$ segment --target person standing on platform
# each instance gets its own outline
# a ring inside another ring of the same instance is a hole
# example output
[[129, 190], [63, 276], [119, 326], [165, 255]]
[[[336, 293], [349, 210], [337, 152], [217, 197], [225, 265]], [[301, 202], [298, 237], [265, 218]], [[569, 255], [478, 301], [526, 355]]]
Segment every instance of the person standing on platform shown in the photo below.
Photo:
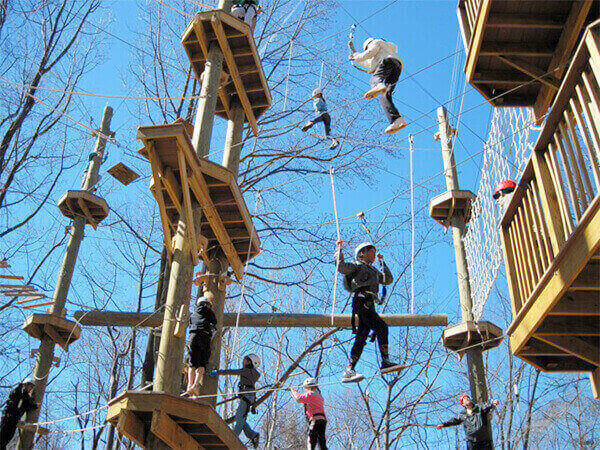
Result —
[[437, 429], [463, 424], [465, 432], [468, 450], [493, 450], [493, 445], [492, 438], [489, 433], [490, 425], [490, 415], [494, 408], [499, 404], [499, 400], [495, 399], [489, 402], [479, 404], [475, 404], [468, 395], [461, 395], [459, 399], [460, 405], [464, 407], [465, 411], [461, 412], [458, 416], [437, 426]]
[[220, 370], [216, 369], [212, 370], [210, 376], [225, 375], [239, 375], [238, 394], [239, 401], [235, 416], [235, 420], [234, 433], [239, 436], [242, 431], [251, 442], [254, 447], [258, 448], [260, 435], [250, 427], [247, 421], [248, 413], [254, 409], [254, 403], [256, 399], [256, 390], [255, 385], [261, 374], [257, 369], [260, 365], [260, 360], [258, 356], [254, 354], [247, 354], [243, 360], [243, 367], [239, 369]]
[[40, 404], [35, 402], [32, 392], [35, 386], [33, 380], [29, 378], [18, 384], [16, 388], [10, 392], [3, 411], [0, 423], [0, 450], [5, 450], [12, 439], [16, 431], [18, 423], [22, 416], [28, 412], [39, 408]]
[[306, 379], [303, 383], [305, 392], [301, 394], [291, 387], [290, 392], [293, 398], [298, 402], [304, 404], [306, 417], [309, 423], [309, 430], [307, 448], [311, 450], [315, 450], [318, 445], [321, 450], [327, 450], [325, 433], [326, 431], [327, 419], [324, 410], [324, 400], [318, 387], [317, 380], [311, 377]]

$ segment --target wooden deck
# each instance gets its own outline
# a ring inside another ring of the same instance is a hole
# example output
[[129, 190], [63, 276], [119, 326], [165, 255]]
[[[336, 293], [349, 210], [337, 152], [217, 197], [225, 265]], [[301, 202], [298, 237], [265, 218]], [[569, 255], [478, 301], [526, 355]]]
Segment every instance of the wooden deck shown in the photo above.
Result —
[[593, 385], [597, 391], [600, 361], [600, 46], [600, 20], [589, 27], [577, 51], [519, 183], [501, 223], [500, 231], [514, 320], [508, 329], [512, 353], [542, 370], [561, 372], [589, 372], [593, 374]]
[[536, 119], [541, 122], [559, 87], [574, 50], [586, 24], [598, 18], [598, 5], [592, 8], [593, 0], [521, 0], [517, 1], [497, 0], [460, 0], [458, 4], [458, 15], [467, 54], [465, 73], [470, 84], [495, 106], [533, 106]]
[[431, 217], [439, 223], [447, 227], [449, 226], [451, 218], [456, 214], [460, 214], [465, 218], [466, 222], [470, 221], [471, 215], [471, 206], [477, 197], [473, 192], [466, 190], [456, 190], [454, 191], [448, 191], [433, 198], [430, 202], [429, 213]]
[[145, 147], [139, 152], [151, 161], [153, 179], [152, 192], [158, 203], [163, 229], [165, 245], [170, 252], [172, 239], [177, 229], [180, 214], [186, 214], [188, 218], [192, 218], [192, 205], [196, 204], [202, 207], [203, 218], [200, 227], [197, 231], [192, 224], [191, 236], [193, 241], [191, 246], [194, 262], [198, 263], [198, 255], [208, 263], [208, 253], [219, 247], [222, 249], [238, 279], [242, 279], [244, 263], [258, 254], [260, 250], [260, 243], [247, 207], [234, 175], [222, 166], [196, 155], [190, 139], [190, 125], [183, 122], [177, 122], [171, 125], [164, 125], [138, 128], [137, 137], [143, 141]]
[[148, 434], [152, 433], [172, 448], [189, 450], [200, 449], [212, 450], [235, 449], [245, 449], [239, 439], [216, 412], [213, 407], [194, 401], [162, 393], [150, 392], [128, 391], [110, 401], [106, 420], [115, 426], [120, 433], [126, 436], [137, 445], [143, 448], [148, 448]]
[[484, 351], [499, 346], [503, 339], [503, 330], [490, 322], [484, 321], [475, 322], [467, 321], [448, 328], [442, 333], [442, 342], [445, 348], [458, 353], [462, 357], [467, 350], [475, 346], [480, 346]]
[[74, 219], [75, 217], [82, 216], [86, 218], [86, 223], [92, 225], [95, 229], [98, 224], [108, 216], [110, 210], [104, 199], [87, 191], [81, 190], [69, 190], [58, 200], [58, 206], [62, 214], [69, 219]]
[[196, 15], [183, 34], [182, 41], [197, 79], [201, 82], [200, 78], [203, 72], [210, 46], [214, 44], [218, 45], [224, 56], [224, 70], [229, 75], [228, 80], [220, 87], [216, 115], [229, 120], [229, 106], [234, 99], [238, 98], [245, 112], [246, 120], [252, 128], [255, 134], [258, 134], [257, 120], [271, 105], [271, 95], [250, 27], [224, 11], [217, 10], [201, 12]]
[[26, 333], [35, 338], [41, 340], [44, 335], [49, 337], [57, 344], [67, 351], [69, 345], [80, 337], [81, 333], [81, 327], [75, 322], [53, 314], [38, 314], [36, 313], [29, 316], [24, 322], [22, 328]]

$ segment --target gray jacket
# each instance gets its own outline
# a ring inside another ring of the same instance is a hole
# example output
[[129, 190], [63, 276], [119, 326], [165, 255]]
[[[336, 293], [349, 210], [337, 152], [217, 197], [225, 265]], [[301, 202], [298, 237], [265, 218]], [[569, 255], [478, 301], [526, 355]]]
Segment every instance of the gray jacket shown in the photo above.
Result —
[[358, 260], [351, 262], [345, 262], [341, 248], [336, 250], [335, 258], [339, 273], [343, 275], [351, 275], [352, 281], [349, 287], [352, 292], [363, 289], [376, 295], [378, 294], [380, 284], [389, 285], [393, 282], [393, 275], [385, 263], [383, 263], [383, 273], [368, 263]]
[[465, 411], [461, 412], [458, 416], [446, 422], [441, 423], [443, 427], [455, 426], [458, 425], [463, 424], [467, 441], [474, 443], [480, 443], [492, 441], [492, 437], [489, 433], [489, 427], [490, 415], [495, 406], [490, 402], [486, 402], [481, 404], [476, 404], [473, 409], [471, 416]]

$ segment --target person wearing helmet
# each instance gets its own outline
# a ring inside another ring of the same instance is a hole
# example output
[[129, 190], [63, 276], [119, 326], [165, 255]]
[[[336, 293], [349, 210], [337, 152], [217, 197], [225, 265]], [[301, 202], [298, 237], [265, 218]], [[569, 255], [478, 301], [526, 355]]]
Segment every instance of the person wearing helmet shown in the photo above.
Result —
[[247, 416], [249, 411], [253, 408], [256, 398], [255, 389], [255, 385], [260, 377], [260, 372], [257, 370], [260, 365], [260, 360], [258, 356], [254, 354], [247, 354], [243, 360], [243, 367], [240, 369], [218, 370], [216, 369], [210, 372], [210, 376], [225, 375], [239, 375], [240, 379], [238, 385], [238, 394], [239, 401], [235, 416], [235, 423], [234, 430], [235, 434], [239, 436], [242, 431], [251, 442], [254, 447], [258, 449], [259, 439], [259, 433], [253, 430], [247, 422]]
[[[367, 242], [359, 244], [355, 250], [355, 261], [351, 263], [344, 261], [342, 249], [342, 241], [336, 241], [336, 259], [337, 269], [344, 277], [344, 288], [354, 294], [352, 302], [352, 331], [355, 335], [355, 340], [350, 353], [350, 360], [347, 368], [342, 377], [342, 382], [355, 382], [365, 379], [363, 375], [356, 373], [354, 369], [360, 358], [370, 332], [372, 331], [377, 339], [382, 359], [380, 372], [385, 373], [402, 369], [402, 365], [392, 363], [389, 358], [388, 341], [388, 327], [375, 310], [375, 303], [379, 303], [379, 284], [388, 285], [393, 282], [393, 275], [385, 263], [381, 253], [377, 253], [374, 244]], [[379, 260], [382, 268], [381, 272], [372, 265], [375, 259]], [[356, 317], [358, 321], [358, 327], [354, 326]]]
[[319, 122], [323, 122], [325, 131], [325, 136], [331, 139], [331, 144], [329, 148], [333, 150], [338, 147], [339, 143], [337, 139], [330, 136], [331, 130], [331, 118], [328, 112], [326, 102], [321, 89], [318, 88], [313, 91], [313, 106], [315, 113], [315, 117], [305, 125], [302, 127], [302, 131], [306, 131]]
[[232, 0], [231, 14], [238, 19], [248, 24], [253, 31], [256, 24], [257, 15], [259, 12], [259, 0]]
[[402, 129], [407, 125], [405, 120], [400, 114], [394, 104], [392, 95], [396, 86], [402, 70], [402, 63], [396, 54], [398, 50], [397, 46], [393, 43], [381, 39], [369, 38], [364, 43], [363, 48], [364, 52], [358, 53], [352, 42], [349, 43], [352, 53], [349, 59], [367, 69], [367, 72], [372, 74], [370, 82], [371, 88], [365, 95], [366, 100], [379, 96], [380, 105], [390, 124], [385, 131], [387, 133], [394, 133]]
[[5, 450], [12, 439], [16, 431], [18, 423], [22, 416], [28, 412], [39, 408], [40, 404], [35, 402], [32, 392], [35, 386], [32, 379], [27, 378], [17, 385], [17, 387], [11, 391], [5, 404], [0, 423], [0, 450]]
[[290, 392], [293, 398], [299, 403], [304, 404], [305, 412], [309, 425], [309, 432], [307, 442], [307, 447], [311, 450], [317, 449], [317, 444], [321, 450], [327, 450], [325, 435], [327, 420], [324, 410], [324, 400], [319, 390], [317, 380], [311, 377], [302, 382], [305, 392], [301, 394], [291, 387]]
[[493, 198], [497, 201], [501, 208], [506, 208], [510, 202], [517, 186], [515, 182], [511, 180], [504, 180], [497, 186], [493, 194]]
[[202, 296], [197, 298], [193, 311], [190, 317], [189, 333], [190, 337], [187, 349], [188, 377], [186, 390], [183, 396], [199, 395], [199, 388], [203, 381], [203, 379], [211, 354], [211, 341], [213, 336], [216, 331], [217, 320], [212, 308], [212, 302], [213, 297], [211, 293], [206, 293]]
[[462, 394], [459, 399], [459, 404], [466, 409], [456, 417], [437, 426], [437, 429], [463, 424], [467, 442], [467, 449], [478, 450], [493, 450], [493, 443], [491, 433], [490, 415], [493, 409], [499, 404], [499, 400], [495, 399], [490, 402], [486, 402], [481, 404], [475, 404], [468, 395]]

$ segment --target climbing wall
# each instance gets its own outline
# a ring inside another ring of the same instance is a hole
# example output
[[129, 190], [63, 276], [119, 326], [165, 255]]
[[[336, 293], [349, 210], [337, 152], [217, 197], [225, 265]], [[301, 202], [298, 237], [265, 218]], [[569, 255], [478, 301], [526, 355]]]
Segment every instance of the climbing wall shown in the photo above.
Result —
[[495, 188], [501, 181], [509, 179], [518, 181], [531, 152], [533, 145], [531, 133], [534, 119], [531, 108], [495, 108], [489, 134], [484, 147], [481, 177], [477, 193], [477, 198], [472, 205], [472, 218], [464, 239], [466, 248], [473, 303], [474, 320], [479, 320], [483, 313], [486, 301], [497, 278], [503, 259], [498, 227], [503, 211], [492, 196]]

